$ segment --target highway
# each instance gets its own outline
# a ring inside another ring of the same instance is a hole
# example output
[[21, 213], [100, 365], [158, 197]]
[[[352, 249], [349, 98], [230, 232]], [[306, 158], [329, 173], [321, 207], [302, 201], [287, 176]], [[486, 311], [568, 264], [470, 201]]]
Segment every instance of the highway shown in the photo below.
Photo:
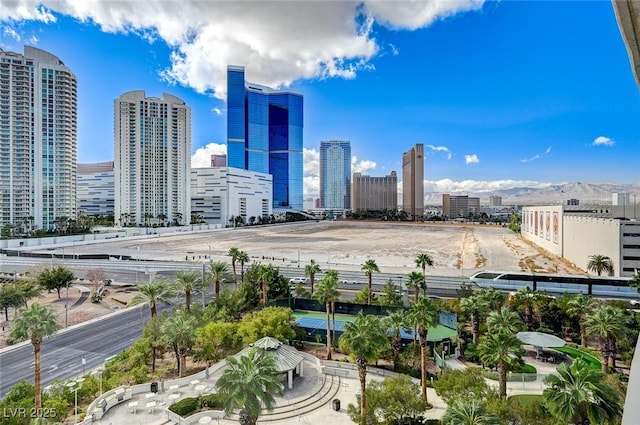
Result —
[[[101, 366], [106, 358], [121, 352], [140, 336], [144, 323], [149, 319], [149, 311], [146, 305], [123, 310], [61, 331], [53, 337], [44, 342], [42, 348], [42, 386], [46, 387], [55, 379], [70, 379]], [[108, 277], [124, 282], [134, 283], [139, 275], [144, 275], [146, 280], [150, 271], [161, 277], [171, 278], [175, 274], [175, 270], [202, 270], [202, 263], [192, 263], [154, 262], [150, 261], [64, 260], [64, 265], [69, 268], [78, 276], [83, 276], [90, 268], [102, 268]], [[31, 344], [27, 343], [17, 347], [10, 347], [0, 350], [0, 398], [4, 396], [11, 387], [23, 379], [33, 380], [33, 353]], [[428, 276], [429, 295], [449, 297], [454, 296], [464, 278]], [[23, 273], [36, 263], [51, 263], [50, 259], [38, 259], [18, 257], [2, 257], [3, 273], [11, 270]], [[345, 298], [351, 298], [367, 283], [363, 272], [339, 271], [340, 280], [357, 280], [358, 284], [341, 284], [340, 289], [344, 291]], [[402, 276], [394, 274], [375, 273], [373, 281], [375, 291], [379, 291], [384, 283], [390, 279], [404, 290], [401, 284]], [[280, 267], [281, 273], [288, 278], [304, 276], [298, 268]], [[165, 305], [158, 305], [160, 311], [169, 307]], [[323, 277], [321, 273], [316, 276], [317, 283]], [[61, 260], [53, 260], [54, 264], [59, 264]], [[82, 358], [87, 362], [84, 366]]]

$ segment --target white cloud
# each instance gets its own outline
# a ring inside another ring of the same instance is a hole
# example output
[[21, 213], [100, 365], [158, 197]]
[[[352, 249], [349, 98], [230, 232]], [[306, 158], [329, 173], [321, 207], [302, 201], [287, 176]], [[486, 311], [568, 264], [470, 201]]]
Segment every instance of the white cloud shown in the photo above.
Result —
[[425, 145], [427, 148], [433, 150], [431, 151], [436, 151], [445, 152], [447, 155], [447, 159], [451, 159], [452, 155], [452, 153], [449, 148], [448, 148], [445, 146], [439, 146], [429, 145]]
[[21, 37], [19, 33], [14, 29], [10, 27], [4, 26], [3, 31], [4, 36], [13, 38], [14, 39], [18, 42], [19, 42], [21, 41]]
[[305, 197], [313, 197], [315, 198], [319, 196], [319, 176], [305, 176], [303, 182], [303, 192]]
[[68, 15], [83, 22], [100, 26], [103, 31], [132, 33], [148, 41], [163, 40], [171, 49], [170, 66], [161, 72], [161, 76], [169, 81], [190, 87], [201, 93], [214, 93], [217, 98], [226, 97], [226, 68], [228, 64], [246, 65], [246, 77], [250, 81], [275, 87], [286, 86], [299, 79], [338, 78], [355, 78], [359, 71], [373, 69], [372, 60], [386, 45], [383, 40], [378, 40], [374, 23], [392, 28], [416, 29], [428, 26], [436, 20], [462, 12], [481, 9], [484, 0], [429, 1], [409, 2], [366, 0], [362, 2], [350, 1], [290, 1], [286, 2], [256, 1], [124, 1], [102, 0], [85, 1], [71, 0], [15, 0], [3, 3], [0, 13], [0, 21], [36, 20], [48, 23], [56, 20], [55, 13]]
[[468, 154], [470, 155], [465, 155], [465, 163], [468, 164], [472, 164], [479, 163], [480, 161], [477, 155], [478, 154]]
[[222, 109], [215, 107], [212, 110], [212, 112], [216, 115], [222, 115], [223, 112]]
[[361, 173], [366, 174], [367, 172], [376, 168], [376, 162], [369, 160], [364, 160], [358, 161], [357, 156], [352, 156], [351, 163], [352, 173]]
[[191, 158], [191, 168], [205, 168], [211, 166], [211, 155], [219, 155], [226, 154], [227, 150], [226, 144], [210, 143], [206, 145], [197, 149]]
[[303, 170], [305, 176], [312, 176], [319, 177], [319, 151], [316, 149], [311, 149], [303, 148]]
[[551, 153], [552, 149], [552, 148], [550, 145], [545, 151], [545, 155], [549, 155]]
[[537, 154], [533, 156], [533, 157], [521, 159], [520, 162], [524, 163], [529, 162], [536, 160], [540, 158], [540, 155]]
[[614, 146], [616, 142], [612, 139], [608, 137], [603, 136], [599, 136], [593, 141], [592, 145], [595, 146]]
[[460, 193], [458, 192], [477, 193], [488, 192], [498, 190], [504, 190], [518, 188], [546, 188], [555, 184], [549, 183], [526, 180], [507, 180], [485, 181], [472, 180], [454, 181], [450, 179], [443, 179], [435, 181], [424, 181], [424, 186], [425, 192]]

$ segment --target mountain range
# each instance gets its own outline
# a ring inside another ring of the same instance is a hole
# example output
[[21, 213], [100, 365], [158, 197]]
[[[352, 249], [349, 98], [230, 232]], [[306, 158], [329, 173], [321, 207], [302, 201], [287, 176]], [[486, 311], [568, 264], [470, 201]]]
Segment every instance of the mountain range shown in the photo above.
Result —
[[[453, 195], [467, 195], [471, 197], [479, 197], [481, 205], [487, 205], [490, 196], [502, 196], [502, 205], [534, 205], [566, 203], [570, 199], [577, 199], [582, 204], [591, 204], [606, 205], [612, 203], [612, 193], [629, 192], [629, 204], [640, 202], [640, 183], [628, 184], [589, 182], [571, 182], [573, 183], [554, 184], [544, 187], [520, 187], [490, 191], [455, 193], [449, 193]], [[442, 192], [425, 192], [425, 205], [442, 205]]]

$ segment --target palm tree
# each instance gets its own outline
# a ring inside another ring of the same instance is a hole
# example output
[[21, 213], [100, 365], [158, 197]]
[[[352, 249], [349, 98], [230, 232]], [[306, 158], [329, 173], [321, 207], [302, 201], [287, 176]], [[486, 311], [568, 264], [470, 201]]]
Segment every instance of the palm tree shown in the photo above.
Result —
[[422, 277], [424, 293], [425, 297], [427, 295], [426, 290], [427, 292], [426, 277], [426, 267], [434, 264], [432, 259], [427, 253], [421, 253], [416, 256], [415, 262], [416, 266], [422, 268]]
[[272, 265], [268, 264], [263, 264], [259, 266], [258, 273], [258, 279], [260, 280], [262, 287], [263, 303], [267, 304], [268, 300], [268, 296], [269, 282], [272, 281], [275, 276], [277, 271]]
[[238, 255], [240, 251], [237, 247], [230, 247], [227, 256], [231, 257], [231, 262], [234, 278], [234, 282], [237, 283], [236, 264], [237, 259], [238, 261]]
[[176, 278], [174, 282], [174, 286], [177, 291], [184, 292], [185, 296], [185, 303], [187, 311], [190, 311], [191, 297], [193, 290], [203, 286], [203, 283], [200, 277], [200, 274], [196, 271], [176, 271]]
[[587, 340], [587, 335], [585, 325], [586, 318], [591, 314], [597, 305], [597, 301], [591, 297], [582, 294], [578, 294], [567, 303], [567, 315], [578, 318], [580, 327], [581, 345], [586, 348]]
[[612, 262], [610, 257], [597, 254], [593, 255], [589, 256], [589, 260], [587, 264], [587, 271], [591, 271], [597, 273], [598, 276], [601, 276], [604, 271], [608, 275], [612, 274], [614, 270]]
[[319, 266], [314, 259], [311, 259], [308, 265], [305, 266], [305, 276], [307, 276], [310, 278], [311, 288], [311, 294], [313, 295], [314, 291], [314, 287], [315, 277], [316, 273], [322, 272]]
[[244, 280], [244, 265], [250, 261], [250, 257], [246, 251], [239, 251], [236, 261], [240, 262], [241, 270], [241, 284]]
[[640, 272], [638, 272], [632, 277], [629, 283], [631, 287], [636, 287], [639, 293], [640, 291]]
[[603, 359], [602, 368], [602, 373], [608, 373], [610, 363], [613, 367], [615, 363], [616, 348], [617, 344], [616, 340], [626, 332], [627, 326], [623, 310], [607, 305], [598, 308], [591, 314], [586, 317], [585, 324], [586, 334], [598, 336], [600, 340], [600, 347], [601, 355]]
[[482, 298], [476, 295], [459, 300], [462, 311], [470, 315], [472, 327], [473, 340], [473, 344], [477, 346], [479, 339], [480, 321], [482, 316], [488, 311], [488, 303]]
[[502, 292], [492, 287], [488, 288], [483, 288], [477, 291], [477, 296], [478, 296], [486, 301], [490, 311], [497, 311], [504, 305], [505, 297]]
[[485, 365], [496, 365], [498, 370], [499, 380], [499, 394], [501, 398], [506, 398], [506, 387], [507, 373], [510, 368], [522, 354], [521, 343], [514, 334], [503, 331], [491, 333], [484, 336], [478, 347], [481, 361]]
[[578, 358], [569, 367], [565, 362], [557, 367], [558, 375], [554, 374], [548, 375], [545, 381], [549, 386], [543, 391], [543, 403], [553, 416], [562, 423], [573, 424], [617, 424], [623, 409], [619, 394], [616, 388], [605, 383], [603, 373], [592, 369], [585, 361]]
[[325, 304], [327, 319], [327, 360], [331, 360], [332, 358], [330, 316], [332, 302], [340, 298], [340, 293], [337, 288], [339, 284], [338, 280], [337, 273], [329, 273], [334, 270], [328, 270], [325, 276], [320, 283], [316, 291], [312, 296], [317, 300]]
[[502, 423], [500, 419], [494, 415], [487, 412], [485, 408], [476, 400], [457, 400], [449, 406], [441, 420], [442, 425], [499, 425]]
[[131, 301], [132, 304], [136, 304], [142, 302], [148, 303], [152, 317], [157, 317], [157, 310], [156, 306], [158, 302], [162, 302], [167, 303], [169, 299], [174, 295], [171, 289], [165, 280], [154, 280], [150, 282], [138, 285], [137, 288], [139, 292]]
[[276, 373], [275, 357], [267, 355], [256, 349], [252, 349], [247, 356], [241, 356], [240, 358], [232, 357], [227, 358], [227, 367], [216, 383], [217, 392], [223, 396], [223, 407], [226, 414], [231, 415], [235, 409], [239, 409], [239, 424], [244, 425], [255, 425], [261, 412], [263, 406], [269, 411], [273, 410], [275, 403], [274, 395], [282, 393], [283, 387]]
[[427, 340], [429, 328], [437, 327], [438, 321], [438, 312], [437, 308], [432, 301], [425, 297], [420, 297], [418, 301], [411, 306], [407, 315], [410, 325], [417, 329], [421, 354], [421, 396], [424, 401], [428, 403], [426, 390], [427, 380]]
[[510, 310], [506, 307], [502, 307], [499, 311], [491, 311], [487, 317], [487, 324], [489, 332], [498, 332], [503, 331], [514, 334], [522, 330], [523, 325], [519, 315], [515, 312]]
[[388, 331], [391, 338], [391, 343], [393, 350], [394, 371], [399, 360], [399, 354], [402, 347], [401, 342], [402, 340], [401, 335], [401, 331], [409, 332], [413, 331], [406, 314], [406, 311], [400, 310], [392, 312], [387, 316], [383, 318], [383, 324]]
[[378, 317], [371, 315], [365, 315], [360, 311], [354, 322], [345, 322], [344, 327], [344, 331], [339, 340], [340, 347], [350, 354], [357, 364], [360, 383], [360, 421], [361, 425], [366, 425], [366, 383], [367, 363], [377, 361], [388, 345], [388, 341], [386, 335], [386, 331], [382, 325], [381, 321]]
[[368, 279], [368, 297], [367, 304], [371, 304], [372, 284], [372, 276], [374, 272], [380, 272], [380, 271], [374, 259], [369, 259], [361, 266], [361, 270], [364, 271]]
[[217, 300], [220, 292], [220, 283], [229, 277], [228, 268], [227, 263], [222, 261], [218, 261], [216, 262], [211, 262], [209, 265], [209, 275], [210, 279], [214, 282], [214, 291]]
[[196, 319], [192, 316], [188, 316], [180, 314], [174, 314], [165, 319], [161, 326], [163, 335], [168, 343], [173, 349], [176, 356], [179, 377], [182, 377], [186, 370], [186, 357], [196, 338], [196, 332], [197, 324]]
[[533, 324], [533, 307], [535, 302], [540, 298], [540, 294], [532, 289], [528, 286], [520, 289], [515, 293], [514, 298], [515, 303], [524, 306], [524, 317], [527, 330], [532, 330]]
[[41, 381], [41, 345], [44, 339], [54, 334], [60, 327], [57, 320], [55, 311], [48, 307], [42, 307], [37, 303], [33, 303], [30, 307], [22, 310], [17, 318], [14, 319], [11, 328], [11, 338], [16, 341], [29, 339], [33, 345], [34, 361], [35, 408], [39, 410], [42, 406]]
[[424, 285], [424, 280], [423, 275], [415, 271], [411, 271], [408, 276], [407, 287], [409, 288], [413, 288], [415, 292], [414, 293], [414, 302], [417, 303], [420, 295], [420, 290]]

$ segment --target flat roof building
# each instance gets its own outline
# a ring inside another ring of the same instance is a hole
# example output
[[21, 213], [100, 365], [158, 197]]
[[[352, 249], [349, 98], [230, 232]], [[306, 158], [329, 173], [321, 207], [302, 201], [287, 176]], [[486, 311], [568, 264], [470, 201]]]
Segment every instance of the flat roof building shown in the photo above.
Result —
[[321, 208], [336, 209], [351, 209], [351, 147], [349, 141], [332, 140], [330, 141], [321, 141], [319, 154], [320, 160], [320, 190]]
[[395, 171], [392, 171], [390, 175], [379, 177], [374, 177], [357, 173], [353, 173], [352, 192], [352, 197], [353, 203], [352, 208], [354, 211], [375, 210], [390, 210], [397, 211], [398, 206], [397, 191], [397, 176]]
[[77, 165], [77, 212], [89, 216], [107, 216], [114, 215], [115, 190], [114, 161], [97, 163], [85, 163]]
[[443, 216], [451, 219], [464, 218], [469, 218], [471, 215], [480, 213], [480, 199], [477, 197], [470, 197], [467, 195], [457, 195], [443, 194], [443, 202], [442, 206]]

